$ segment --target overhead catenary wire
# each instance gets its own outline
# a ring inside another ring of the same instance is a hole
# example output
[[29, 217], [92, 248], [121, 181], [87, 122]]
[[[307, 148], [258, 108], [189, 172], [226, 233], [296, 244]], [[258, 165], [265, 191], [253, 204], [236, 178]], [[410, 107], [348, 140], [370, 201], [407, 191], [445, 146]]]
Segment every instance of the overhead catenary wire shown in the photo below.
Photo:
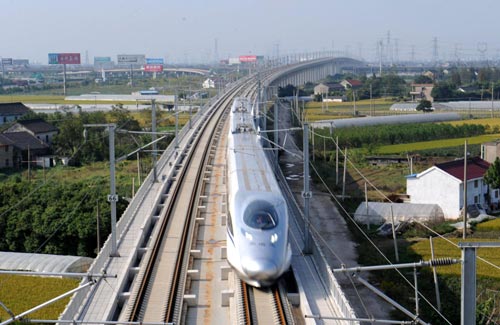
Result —
[[[353, 167], [358, 174], [383, 197], [392, 203], [392, 201], [382, 192], [374, 185], [370, 182], [368, 178], [360, 171], [350, 159], [348, 159], [349, 164]], [[330, 192], [332, 196], [342, 208], [346, 214], [356, 226], [364, 235], [368, 240], [368, 236], [364, 234], [364, 232], [355, 222], [352, 218], [342, 206], [332, 193]], [[424, 225], [423, 226], [447, 241], [458, 248], [458, 245], [449, 240], [443, 236], [438, 234], [429, 227], [420, 222], [417, 223]], [[489, 265], [498, 269], [500, 269], [500, 267], [485, 259], [481, 257], [477, 256], [478, 259]], [[441, 313], [419, 292], [419, 295], [442, 317], [447, 321]], [[329, 139], [336, 144], [336, 140], [331, 137], [326, 137], [320, 134], [314, 132], [315, 135]], [[313, 166], [313, 168], [318, 176], [322, 181], [324, 186], [328, 188], [326, 184], [321, 177], [316, 169]], [[412, 283], [401, 274], [400, 274], [405, 280], [408, 284], [414, 288]], [[387, 259], [383, 254], [382, 256], [387, 260]], [[372, 245], [376, 246], [373, 242]], [[388, 263], [392, 264], [389, 260]], [[400, 273], [397, 269], [396, 272]], [[342, 155], [344, 153], [341, 151]]]
[[[318, 177], [325, 188], [326, 188], [330, 195], [335, 201], [345, 214], [355, 226], [363, 235], [368, 241], [386, 261], [388, 263], [392, 265], [394, 264], [390, 260], [378, 247], [360, 227], [354, 220], [341, 203], [333, 193], [319, 173], [315, 167], [313, 162], [310, 162], [311, 167]], [[422, 293], [418, 292], [418, 295], [446, 322], [451, 325], [452, 323], [435, 307], [433, 305]], [[404, 280], [411, 287], [415, 290], [414, 286], [399, 270], [395, 269], [395, 270]], [[367, 180], [370, 186], [376, 187], [363, 175], [362, 177]], [[327, 246], [328, 250], [333, 251], [333, 250], [328, 244]], [[349, 159], [347, 159], [350, 164], [353, 165], [352, 161]], [[329, 138], [335, 143], [337, 142], [331, 137]]]

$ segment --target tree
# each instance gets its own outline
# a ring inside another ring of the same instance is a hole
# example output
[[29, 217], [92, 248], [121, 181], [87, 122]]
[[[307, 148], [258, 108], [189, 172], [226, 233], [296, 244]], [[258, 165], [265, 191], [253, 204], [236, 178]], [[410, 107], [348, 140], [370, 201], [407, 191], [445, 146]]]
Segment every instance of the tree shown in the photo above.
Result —
[[455, 86], [459, 86], [462, 85], [461, 76], [460, 78], [460, 73], [456, 70], [454, 70], [451, 75], [451, 81]]
[[278, 90], [278, 97], [283, 97], [294, 96], [297, 90], [298, 89], [294, 86], [290, 84], [289, 84], [284, 87], [279, 87]]
[[498, 189], [500, 188], [500, 159], [497, 157], [494, 162], [490, 166], [484, 176], [484, 180], [486, 184], [488, 184], [491, 188]]
[[441, 101], [453, 99], [455, 96], [456, 98], [456, 92], [453, 86], [449, 83], [445, 82], [441, 82], [433, 87], [431, 94], [432, 97], [436, 100], [441, 100]]
[[417, 104], [416, 110], [419, 111], [429, 112], [432, 111], [432, 104], [429, 100], [423, 99], [422, 99], [418, 105]]
[[420, 76], [416, 76], [414, 80], [414, 83], [419, 84], [431, 84], [433, 83], [433, 79], [426, 75], [418, 75]]

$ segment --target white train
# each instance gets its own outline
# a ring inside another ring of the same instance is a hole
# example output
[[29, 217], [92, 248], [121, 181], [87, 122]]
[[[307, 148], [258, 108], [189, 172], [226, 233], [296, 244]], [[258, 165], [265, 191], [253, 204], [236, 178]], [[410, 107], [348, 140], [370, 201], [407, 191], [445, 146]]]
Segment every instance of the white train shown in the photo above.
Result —
[[248, 98], [237, 98], [233, 103], [230, 115], [230, 130], [228, 136], [227, 161], [228, 207], [227, 230], [227, 258], [229, 263], [237, 273], [242, 280], [253, 286], [259, 287], [272, 285], [289, 268], [291, 260], [291, 249], [288, 240], [288, 213], [286, 203], [264, 152], [260, 137], [256, 131], [254, 116], [251, 111], [251, 104]]

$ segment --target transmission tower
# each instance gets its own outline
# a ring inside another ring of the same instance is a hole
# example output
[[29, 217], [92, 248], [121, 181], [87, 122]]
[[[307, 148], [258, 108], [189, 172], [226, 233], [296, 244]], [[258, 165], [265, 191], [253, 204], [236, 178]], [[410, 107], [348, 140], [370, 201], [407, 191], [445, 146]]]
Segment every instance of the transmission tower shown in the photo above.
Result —
[[217, 64], [219, 60], [218, 49], [218, 40], [216, 37], [214, 40], [214, 62]]
[[394, 60], [397, 65], [399, 61], [399, 39], [397, 38], [395, 38], [394, 53]]
[[484, 62], [486, 61], [486, 57], [485, 53], [487, 52], [487, 47], [488, 47], [486, 42], [478, 42], [477, 45], [477, 49], [480, 54], [480, 61]]
[[392, 66], [393, 64], [393, 58], [391, 44], [391, 40], [390, 29], [387, 33], [386, 49], [387, 53], [387, 59]]
[[438, 53], [438, 41], [437, 37], [434, 37], [433, 40], [433, 52], [432, 57], [434, 65], [438, 65], [437, 64], [439, 60]]

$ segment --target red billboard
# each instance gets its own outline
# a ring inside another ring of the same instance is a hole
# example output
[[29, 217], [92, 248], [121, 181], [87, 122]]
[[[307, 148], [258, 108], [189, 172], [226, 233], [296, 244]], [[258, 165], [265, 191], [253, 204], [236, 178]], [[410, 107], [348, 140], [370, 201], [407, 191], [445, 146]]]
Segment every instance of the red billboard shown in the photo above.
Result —
[[144, 71], [149, 72], [159, 72], [163, 71], [163, 65], [161, 64], [148, 64], [144, 65]]
[[49, 64], [81, 64], [80, 55], [80, 53], [49, 53]]
[[240, 62], [244, 63], [249, 62], [256, 62], [257, 60], [257, 56], [253, 55], [246, 55], [242, 56], [239, 56], [239, 58]]

